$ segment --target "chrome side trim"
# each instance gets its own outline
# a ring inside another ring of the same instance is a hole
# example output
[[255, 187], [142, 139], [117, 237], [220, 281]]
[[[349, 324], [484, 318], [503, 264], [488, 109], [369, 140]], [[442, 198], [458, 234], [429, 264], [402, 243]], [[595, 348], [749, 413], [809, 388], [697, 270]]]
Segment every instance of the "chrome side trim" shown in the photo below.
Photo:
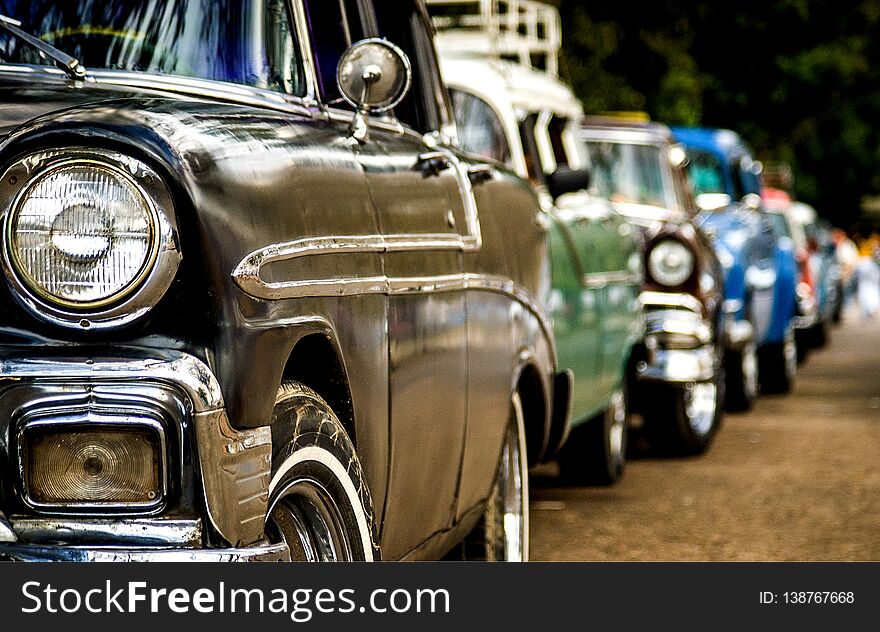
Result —
[[668, 293], [660, 292], [646, 291], [641, 293], [639, 300], [644, 307], [667, 307], [687, 309], [698, 314], [703, 314], [703, 305], [697, 298], [690, 294], [678, 293]]
[[640, 285], [644, 282], [641, 274], [625, 270], [620, 271], [594, 273], [588, 273], [584, 275], [583, 280], [584, 285], [589, 289], [599, 289], [611, 285]]
[[252, 547], [221, 549], [161, 549], [105, 547], [37, 546], [9, 544], [0, 544], [0, 560], [43, 562], [265, 562], [291, 561], [288, 547], [284, 544], [261, 543]]
[[219, 383], [209, 368], [194, 356], [169, 351], [164, 358], [135, 359], [45, 358], [24, 357], [0, 359], [0, 381], [29, 379], [50, 382], [155, 381], [166, 383], [178, 387], [190, 398], [193, 409], [202, 483], [211, 523], [224, 538], [233, 545], [250, 544], [263, 538], [263, 522], [268, 504], [268, 486], [271, 469], [271, 431], [269, 427], [240, 431], [234, 430], [229, 423]]
[[507, 277], [467, 273], [419, 277], [393, 278], [385, 276], [354, 278], [315, 279], [267, 283], [260, 277], [261, 268], [270, 263], [323, 254], [378, 253], [416, 251], [458, 251], [467, 252], [479, 247], [477, 238], [467, 239], [459, 236], [437, 235], [411, 236], [386, 236], [330, 237], [300, 240], [286, 244], [273, 245], [248, 255], [236, 268], [232, 275], [236, 283], [244, 293], [254, 298], [266, 300], [348, 296], [370, 294], [401, 295], [472, 290], [490, 292], [509, 296], [525, 306], [539, 319], [546, 334], [552, 339], [552, 322], [543, 305], [526, 290]]
[[422, 235], [372, 235], [308, 238], [280, 244], [274, 244], [253, 252], [242, 260], [232, 273], [236, 283], [245, 293], [255, 298], [274, 300], [290, 298], [336, 296], [366, 293], [390, 293], [387, 277], [371, 277], [356, 279], [339, 279], [288, 281], [268, 283], [261, 278], [262, 268], [269, 264], [325, 254], [380, 254], [392, 252], [435, 251], [450, 251], [471, 252], [477, 247], [476, 240], [467, 241], [460, 235], [426, 234]]

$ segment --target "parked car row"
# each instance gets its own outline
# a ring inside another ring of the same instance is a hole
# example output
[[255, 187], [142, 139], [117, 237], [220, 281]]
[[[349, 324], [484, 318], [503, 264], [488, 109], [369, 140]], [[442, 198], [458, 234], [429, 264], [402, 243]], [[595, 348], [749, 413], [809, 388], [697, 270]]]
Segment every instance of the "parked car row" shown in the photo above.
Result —
[[0, 284], [0, 560], [225, 560], [528, 559], [528, 468], [555, 458], [569, 483], [613, 484], [622, 474], [633, 413], [658, 449], [693, 455], [709, 448], [726, 404], [747, 409], [760, 390], [788, 390], [794, 377], [797, 327], [815, 329], [826, 304], [814, 217], [786, 209], [780, 224], [761, 200], [760, 171], [736, 137], [726, 132], [691, 132], [619, 117], [585, 118], [579, 100], [556, 75], [560, 19], [554, 8], [528, 0], [357, 0], [218, 0], [211, 4], [158, 0], [148, 10], [132, 0], [0, 1], [0, 202], [4, 283]]

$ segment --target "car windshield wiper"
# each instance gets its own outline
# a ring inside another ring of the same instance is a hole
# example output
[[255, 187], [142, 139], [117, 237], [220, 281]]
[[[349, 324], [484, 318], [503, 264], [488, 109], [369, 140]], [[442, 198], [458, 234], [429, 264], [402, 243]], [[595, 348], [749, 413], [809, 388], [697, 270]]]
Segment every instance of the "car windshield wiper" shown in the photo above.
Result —
[[86, 70], [79, 60], [69, 55], [20, 28], [21, 22], [7, 16], [0, 14], [0, 27], [18, 39], [24, 42], [37, 50], [53, 61], [62, 70], [74, 80], [83, 80], [86, 75]]

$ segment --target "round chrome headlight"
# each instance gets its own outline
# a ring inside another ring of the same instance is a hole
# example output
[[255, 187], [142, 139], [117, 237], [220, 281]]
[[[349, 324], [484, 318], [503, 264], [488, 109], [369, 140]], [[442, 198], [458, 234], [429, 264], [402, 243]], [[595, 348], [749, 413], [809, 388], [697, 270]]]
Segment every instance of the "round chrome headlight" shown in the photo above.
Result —
[[135, 290], [151, 268], [157, 254], [158, 217], [133, 179], [118, 169], [98, 163], [74, 162], [53, 167], [35, 179], [16, 202], [8, 223], [8, 245], [14, 270], [31, 290], [46, 301], [74, 309], [94, 309], [120, 300]]
[[134, 321], [155, 306], [174, 280], [181, 259], [172, 196], [159, 174], [140, 160], [116, 152], [79, 148], [68, 148], [27, 156], [9, 167], [0, 180], [0, 208], [4, 209], [3, 265], [15, 299], [35, 316], [60, 326], [84, 329], [117, 327]]
[[648, 271], [651, 277], [658, 283], [665, 286], [676, 287], [685, 283], [693, 274], [695, 266], [695, 258], [691, 250], [680, 241], [672, 239], [666, 239], [657, 243], [650, 252], [648, 259]]

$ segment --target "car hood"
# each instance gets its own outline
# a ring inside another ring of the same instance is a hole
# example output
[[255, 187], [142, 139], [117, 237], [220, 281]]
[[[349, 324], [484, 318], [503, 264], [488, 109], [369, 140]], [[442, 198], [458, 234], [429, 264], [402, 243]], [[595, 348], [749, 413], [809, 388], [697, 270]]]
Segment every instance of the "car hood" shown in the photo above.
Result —
[[49, 114], [73, 108], [101, 104], [133, 97], [140, 94], [130, 89], [123, 89], [111, 86], [88, 85], [72, 87], [70, 83], [54, 82], [36, 83], [7, 78], [3, 75], [0, 87], [0, 137], [4, 138], [31, 121]]

